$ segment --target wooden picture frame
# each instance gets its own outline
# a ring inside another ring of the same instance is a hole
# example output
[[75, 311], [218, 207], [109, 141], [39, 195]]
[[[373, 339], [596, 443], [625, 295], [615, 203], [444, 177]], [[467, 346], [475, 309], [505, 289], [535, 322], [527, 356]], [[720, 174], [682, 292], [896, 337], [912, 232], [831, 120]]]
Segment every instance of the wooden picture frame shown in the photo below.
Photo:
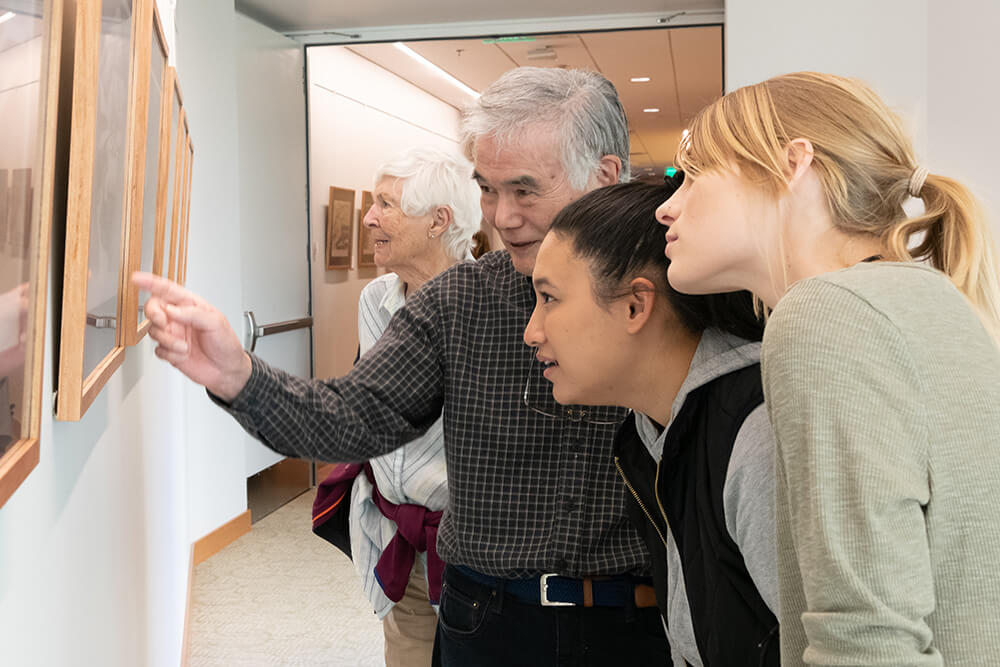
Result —
[[161, 195], [161, 181], [165, 181], [169, 155], [160, 155], [169, 151], [169, 129], [172, 94], [172, 79], [167, 65], [169, 56], [166, 38], [154, 0], [132, 0], [147, 5], [142, 13], [142, 23], [136, 22], [134, 65], [135, 73], [134, 126], [130, 154], [128, 221], [126, 227], [126, 247], [125, 269], [122, 273], [119, 319], [125, 345], [135, 345], [147, 333], [149, 322], [142, 311], [149, 294], [141, 293], [131, 280], [132, 273], [139, 270], [152, 273], [157, 256], [162, 256], [162, 238], [157, 233], [160, 221], [159, 209], [165, 204]]
[[361, 193], [361, 206], [358, 221], [358, 238], [357, 242], [358, 252], [358, 267], [372, 267], [376, 266], [374, 259], [374, 241], [371, 230], [364, 223], [364, 217], [372, 206], [374, 202], [372, 193], [366, 190]]
[[127, 266], [129, 208], [132, 191], [136, 112], [137, 83], [149, 74], [136, 66], [136, 28], [151, 23], [152, 0], [77, 0], [75, 21], [66, 229], [56, 417], [60, 420], [78, 421], [116, 370], [122, 365], [126, 349], [122, 313], [124, 270]]
[[173, 158], [174, 164], [173, 189], [169, 196], [171, 200], [171, 213], [165, 223], [169, 232], [169, 244], [165, 243], [166, 277], [171, 280], [176, 280], [178, 261], [178, 237], [182, 223], [181, 207], [183, 203], [184, 191], [185, 170], [187, 163], [185, 148], [187, 144], [187, 123], [185, 109], [180, 105], [178, 120], [176, 128], [176, 150]]
[[330, 186], [326, 233], [326, 270], [345, 270], [351, 267], [354, 243], [353, 226], [355, 191], [350, 189], [341, 188]]
[[2, 507], [38, 464], [42, 408], [45, 324], [51, 232], [53, 212], [61, 49], [64, 15], [63, 0], [41, 0], [27, 5], [38, 13], [17, 14], [0, 24], [0, 68], [6, 81], [0, 96], [0, 285], [0, 380], [2, 398], [0, 408], [0, 507]]
[[181, 225], [179, 235], [179, 257], [177, 275], [177, 282], [182, 285], [186, 284], [187, 265], [189, 246], [189, 230], [191, 199], [191, 190], [194, 148], [189, 133], [186, 142], [186, 161], [183, 205], [181, 209]]
[[166, 107], [161, 118], [160, 129], [160, 143], [159, 154], [160, 164], [157, 187], [156, 222], [156, 238], [154, 246], [157, 250], [154, 256], [152, 271], [155, 275], [167, 276], [174, 195], [174, 184], [176, 169], [177, 139], [181, 119], [180, 96], [176, 70], [172, 67], [167, 67], [164, 85], [169, 92], [162, 100]]

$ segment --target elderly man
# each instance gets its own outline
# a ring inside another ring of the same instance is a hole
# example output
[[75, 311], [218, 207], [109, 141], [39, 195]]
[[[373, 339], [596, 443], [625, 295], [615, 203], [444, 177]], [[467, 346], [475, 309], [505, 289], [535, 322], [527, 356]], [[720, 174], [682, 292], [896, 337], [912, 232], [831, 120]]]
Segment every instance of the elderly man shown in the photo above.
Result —
[[183, 288], [148, 275], [136, 276], [137, 285], [154, 293], [146, 307], [159, 355], [198, 382], [253, 435], [281, 454], [340, 461], [361, 461], [389, 452], [420, 435], [441, 415], [443, 420], [450, 500], [438, 531], [437, 550], [445, 564], [434, 663], [448, 666], [669, 664], [667, 641], [647, 576], [650, 559], [637, 533], [625, 519], [624, 490], [611, 459], [612, 437], [624, 415], [620, 409], [559, 406], [522, 336], [535, 302], [530, 277], [539, 245], [557, 211], [587, 191], [628, 179], [629, 142], [625, 116], [613, 85], [595, 72], [520, 67], [507, 73], [487, 89], [463, 118], [463, 147], [474, 163], [484, 216], [497, 228], [507, 250], [457, 265], [432, 280], [410, 298], [369, 353], [343, 378], [318, 382], [292, 377], [245, 353], [222, 314]]

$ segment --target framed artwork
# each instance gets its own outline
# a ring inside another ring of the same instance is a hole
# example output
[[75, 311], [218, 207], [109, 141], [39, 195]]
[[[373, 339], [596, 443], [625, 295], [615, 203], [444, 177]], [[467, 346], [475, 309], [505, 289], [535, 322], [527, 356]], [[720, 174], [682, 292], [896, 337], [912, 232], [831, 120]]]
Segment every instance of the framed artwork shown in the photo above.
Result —
[[147, 5], [143, 10], [143, 21], [136, 21], [135, 34], [136, 51], [133, 69], [136, 74], [134, 106], [134, 131], [131, 142], [128, 218], [126, 229], [126, 266], [122, 273], [121, 330], [126, 345], [134, 345], [144, 336], [150, 325], [142, 308], [149, 294], [140, 294], [129, 278], [135, 270], [154, 271], [154, 258], [162, 253], [162, 247], [156, 247], [159, 208], [163, 206], [159, 183], [166, 178], [168, 156], [170, 100], [171, 83], [167, 66], [168, 55], [166, 40], [155, 4], [152, 0], [135, 0]]
[[335, 187], [330, 187], [329, 201], [326, 232], [326, 270], [341, 269], [349, 269], [351, 265], [353, 240], [352, 227], [354, 210], [355, 190]]
[[124, 359], [125, 352], [121, 297], [128, 237], [125, 229], [133, 188], [142, 188], [141, 182], [135, 184], [129, 147], [135, 136], [137, 115], [135, 111], [137, 90], [148, 88], [148, 71], [139, 76], [134, 56], [134, 25], [143, 26], [153, 5], [150, 0], [76, 0], [67, 204], [66, 208], [66, 234], [56, 416], [59, 420], [79, 420]]
[[373, 194], [369, 191], [362, 191], [361, 200], [361, 207], [359, 215], [358, 244], [358, 267], [372, 267], [376, 266], [374, 259], [374, 240], [370, 229], [363, 222], [365, 216], [373, 204]]
[[43, 359], [49, 251], [53, 204], [63, 0], [22, 0], [14, 4], [0, 0], [0, 508], [4, 505], [38, 463], [42, 407]]

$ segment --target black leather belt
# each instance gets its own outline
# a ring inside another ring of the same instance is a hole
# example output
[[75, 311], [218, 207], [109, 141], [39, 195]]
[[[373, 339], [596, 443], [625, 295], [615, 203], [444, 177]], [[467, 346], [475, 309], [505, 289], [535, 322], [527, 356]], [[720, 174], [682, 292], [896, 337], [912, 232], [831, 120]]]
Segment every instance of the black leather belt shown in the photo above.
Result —
[[504, 592], [522, 601], [545, 606], [623, 607], [629, 605], [641, 608], [656, 606], [655, 592], [650, 578], [627, 575], [620, 575], [577, 578], [552, 573], [544, 574], [528, 579], [508, 579], [490, 576], [463, 566], [451, 566], [462, 575], [476, 582], [495, 588], [502, 588]]

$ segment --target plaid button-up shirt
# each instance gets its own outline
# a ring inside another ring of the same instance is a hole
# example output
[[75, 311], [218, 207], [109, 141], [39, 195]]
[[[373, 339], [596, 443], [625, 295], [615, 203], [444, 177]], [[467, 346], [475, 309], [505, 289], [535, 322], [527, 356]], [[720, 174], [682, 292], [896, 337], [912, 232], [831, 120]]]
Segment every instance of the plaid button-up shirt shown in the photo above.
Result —
[[[475, 263], [460, 263], [432, 280], [410, 298], [375, 345], [344, 378], [323, 381], [304, 380], [272, 368], [253, 356], [253, 373], [240, 395], [226, 408], [253, 435], [281, 454], [332, 461], [362, 461], [387, 453], [420, 435], [443, 413], [450, 502], [440, 525], [437, 548], [444, 561], [503, 578], [521, 578], [551, 572], [575, 576], [648, 572], [649, 555], [625, 516], [625, 489], [618, 477], [610, 452], [616, 425], [598, 425], [568, 418], [551, 418], [525, 406], [523, 397], [528, 384], [531, 405], [554, 415], [580, 414], [554, 402], [533, 351], [521, 339], [535, 302], [530, 278], [516, 272], [506, 251], [490, 253]], [[587, 408], [593, 422], [624, 416], [620, 408]]]

